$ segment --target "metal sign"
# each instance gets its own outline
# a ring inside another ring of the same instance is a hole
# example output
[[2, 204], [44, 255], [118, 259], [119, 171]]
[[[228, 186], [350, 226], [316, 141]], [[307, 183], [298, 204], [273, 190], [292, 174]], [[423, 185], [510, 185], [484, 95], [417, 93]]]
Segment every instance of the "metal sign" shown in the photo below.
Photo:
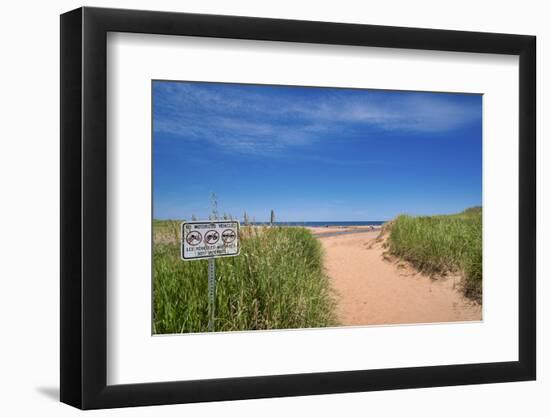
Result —
[[183, 222], [181, 226], [181, 258], [187, 261], [208, 258], [208, 331], [213, 332], [215, 329], [215, 310], [216, 288], [215, 265], [215, 258], [219, 257], [232, 256], [238, 255], [240, 250], [239, 241], [239, 221], [198, 221], [196, 222]]
[[238, 235], [239, 231], [239, 221], [228, 220], [226, 221], [208, 221], [186, 222], [182, 223], [181, 227], [182, 235], [181, 258], [184, 260], [191, 260], [207, 258], [213, 258], [238, 255], [240, 248]]

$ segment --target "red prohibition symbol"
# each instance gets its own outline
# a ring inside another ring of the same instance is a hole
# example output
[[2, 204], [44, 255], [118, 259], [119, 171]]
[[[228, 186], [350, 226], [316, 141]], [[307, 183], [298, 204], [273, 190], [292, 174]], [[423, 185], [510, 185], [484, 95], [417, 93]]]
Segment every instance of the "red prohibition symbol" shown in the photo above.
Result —
[[218, 242], [219, 238], [220, 237], [218, 232], [214, 230], [208, 230], [210, 231], [206, 232], [204, 239], [207, 244], [214, 244]]
[[227, 229], [222, 232], [222, 239], [224, 243], [228, 244], [233, 242], [236, 238], [236, 234], [234, 230], [230, 229]]
[[194, 246], [198, 245], [202, 240], [202, 235], [197, 231], [192, 231], [188, 233], [186, 237], [186, 240], [189, 245]]

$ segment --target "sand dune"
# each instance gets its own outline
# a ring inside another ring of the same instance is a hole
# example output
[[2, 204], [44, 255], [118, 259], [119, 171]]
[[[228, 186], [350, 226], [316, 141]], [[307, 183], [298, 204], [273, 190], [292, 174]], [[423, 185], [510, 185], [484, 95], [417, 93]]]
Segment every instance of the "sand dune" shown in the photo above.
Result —
[[[471, 302], [463, 297], [458, 288], [460, 276], [432, 277], [421, 274], [405, 263], [388, 259], [381, 243], [375, 243], [374, 239], [378, 236], [378, 232], [346, 234], [319, 238], [325, 250], [326, 268], [336, 294], [338, 304], [337, 312], [342, 325], [364, 325], [387, 324], [420, 323], [481, 320], [482, 310], [480, 305]], [[326, 232], [326, 228], [318, 228], [317, 234]]]

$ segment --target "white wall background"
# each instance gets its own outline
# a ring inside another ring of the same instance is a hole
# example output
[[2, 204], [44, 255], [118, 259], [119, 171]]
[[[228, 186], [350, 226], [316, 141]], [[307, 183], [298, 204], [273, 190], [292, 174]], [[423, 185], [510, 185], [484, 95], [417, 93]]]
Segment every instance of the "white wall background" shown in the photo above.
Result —
[[[0, 104], [2, 125], [0, 147], [0, 186], [2, 190], [0, 217], [1, 290], [0, 295], [1, 340], [0, 345], [0, 415], [75, 415], [78, 411], [58, 402], [59, 290], [59, 14], [82, 5], [78, 1], [61, 0], [54, 3], [33, 1], [3, 4], [0, 41], [2, 47]], [[550, 363], [546, 356], [549, 350], [550, 328], [545, 321], [550, 315], [550, 303], [542, 302], [550, 296], [549, 267], [544, 258], [550, 249], [550, 222], [540, 214], [550, 210], [549, 165], [543, 166], [543, 161], [550, 162], [550, 147], [542, 140], [549, 128], [543, 117], [550, 86], [543, 73], [549, 73], [550, 34], [544, 2], [529, 0], [518, 2], [465, 0], [453, 2], [418, 0], [359, 2], [344, 0], [333, 2], [285, 0], [262, 2], [252, 0], [152, 1], [139, 0], [109, 1], [87, 0], [86, 5], [205, 13], [226, 14], [436, 28], [533, 34], [538, 37], [538, 194], [539, 223], [538, 227], [539, 361], [537, 382], [335, 395], [99, 411], [93, 415], [160, 415], [229, 416], [302, 414], [331, 415], [406, 415], [416, 416], [523, 415], [538, 416], [547, 415], [550, 410], [547, 394], [550, 390]]]

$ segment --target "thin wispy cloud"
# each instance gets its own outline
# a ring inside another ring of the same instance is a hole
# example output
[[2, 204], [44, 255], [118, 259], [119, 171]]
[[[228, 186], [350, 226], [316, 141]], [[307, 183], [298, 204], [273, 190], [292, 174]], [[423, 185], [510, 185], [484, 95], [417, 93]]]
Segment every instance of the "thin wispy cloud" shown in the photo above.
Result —
[[154, 132], [172, 135], [176, 140], [205, 141], [226, 151], [243, 154], [278, 156], [289, 150], [304, 150], [320, 141], [327, 140], [337, 140], [344, 133], [365, 140], [376, 136], [378, 132], [432, 136], [436, 140], [438, 135], [450, 132], [480, 121], [481, 113], [478, 100], [471, 104], [466, 95], [377, 91], [373, 90], [319, 89], [199, 83], [154, 82]]

